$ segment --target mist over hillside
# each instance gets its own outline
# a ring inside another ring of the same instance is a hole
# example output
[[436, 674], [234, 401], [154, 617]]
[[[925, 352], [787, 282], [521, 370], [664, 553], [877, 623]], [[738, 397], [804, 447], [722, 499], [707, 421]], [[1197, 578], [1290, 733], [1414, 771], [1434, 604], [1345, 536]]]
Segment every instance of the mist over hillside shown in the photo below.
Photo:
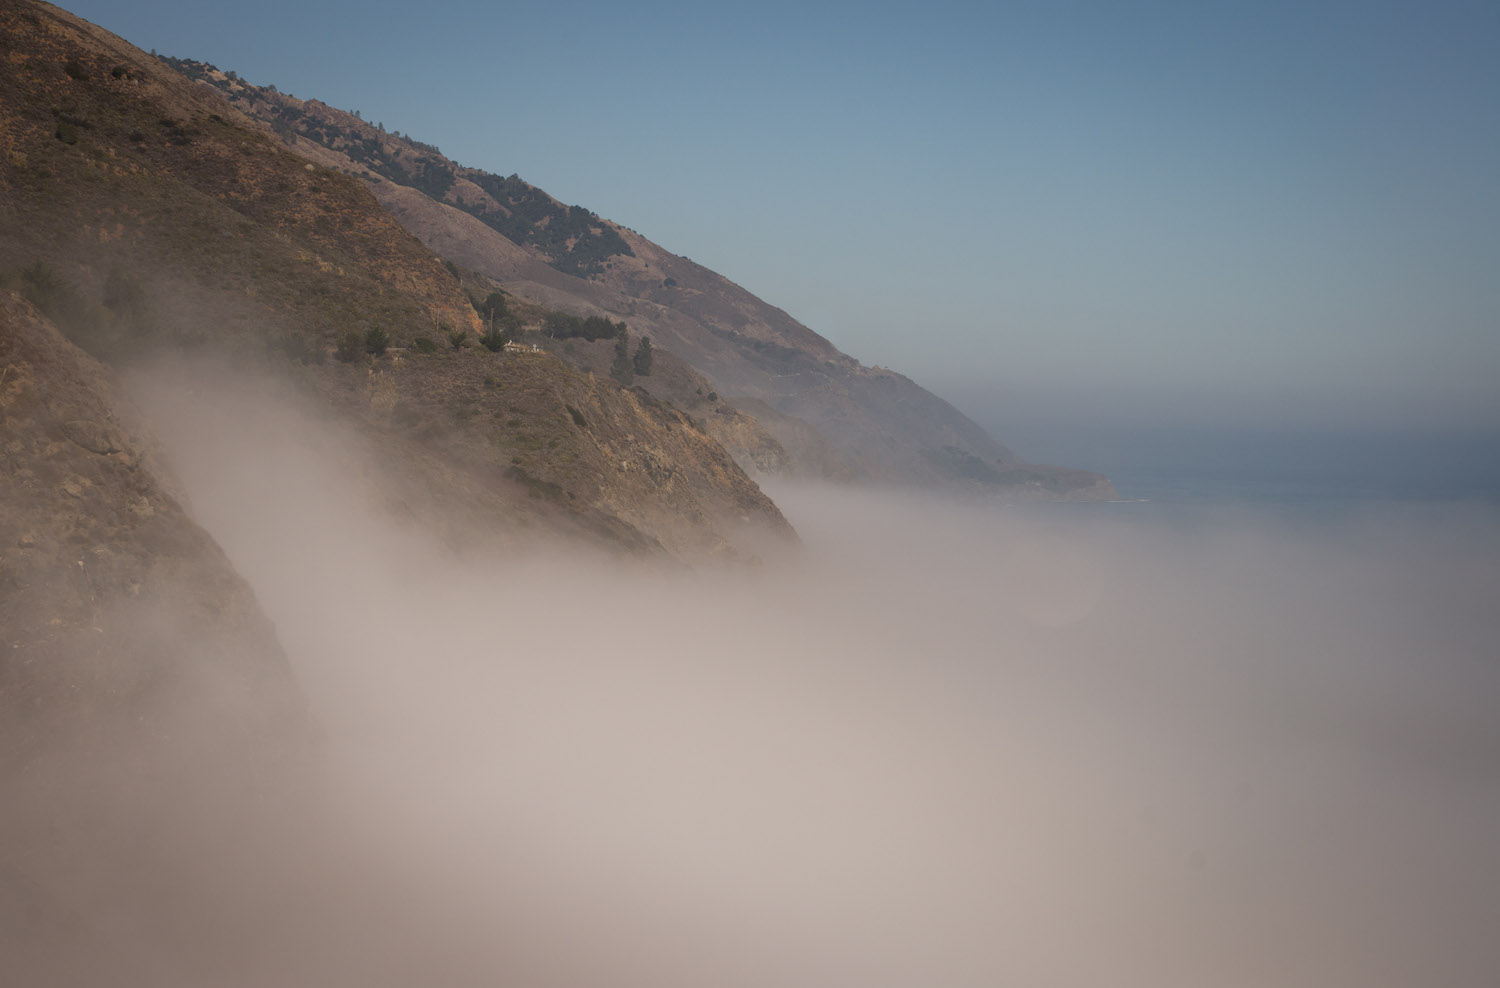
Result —
[[[792, 536], [775, 507], [701, 423], [648, 393], [570, 366], [557, 354], [503, 349], [504, 333], [483, 325], [468, 283], [385, 212], [362, 181], [294, 154], [221, 98], [104, 30], [50, 6], [19, 0], [0, 0], [0, 25], [9, 53], [0, 73], [0, 139], [10, 151], [0, 161], [0, 290], [23, 296], [73, 343], [115, 370], [162, 356], [194, 354], [273, 368], [293, 386], [339, 408], [363, 441], [382, 449], [389, 497], [455, 540], [562, 538], [687, 560], [736, 557], [742, 532], [753, 542], [762, 528]], [[537, 329], [547, 313], [532, 305]]]
[[[1024, 463], [952, 407], [893, 370], [866, 366], [720, 276], [518, 179], [484, 174], [313, 100], [292, 102], [197, 62], [199, 84], [95, 25], [33, 0], [0, 3], [0, 845], [0, 980], [31, 986], [526, 986], [985, 988], [1001, 985], [1478, 987], [1500, 982], [1500, 724], [1500, 509], [1491, 503], [1375, 502], [1312, 522], [1244, 507], [1128, 514], [1135, 504], [1010, 504], [997, 497], [1111, 498], [1103, 476]], [[855, 480], [941, 485], [942, 491], [851, 485]]]
[[[1500, 967], [1487, 919], [1500, 909], [1498, 667], [1494, 664], [1500, 517], [1486, 509], [1376, 510], [1312, 532], [1242, 512], [1178, 526], [818, 487], [776, 489], [805, 546], [756, 570], [686, 574], [572, 553], [458, 557], [350, 489], [350, 470], [322, 453], [340, 427], [280, 407], [240, 405], [230, 434], [197, 394], [139, 377], [132, 390], [168, 428], [163, 443], [192, 504], [271, 615], [322, 730], [320, 823], [267, 855], [265, 868], [294, 870], [315, 889], [275, 921], [219, 933], [259, 943], [255, 964], [219, 960], [245, 984], [277, 984], [315, 970], [324, 984], [466, 983], [499, 979], [533, 984], [982, 986], [996, 983], [1486, 985]], [[173, 980], [173, 944], [140, 945]]]

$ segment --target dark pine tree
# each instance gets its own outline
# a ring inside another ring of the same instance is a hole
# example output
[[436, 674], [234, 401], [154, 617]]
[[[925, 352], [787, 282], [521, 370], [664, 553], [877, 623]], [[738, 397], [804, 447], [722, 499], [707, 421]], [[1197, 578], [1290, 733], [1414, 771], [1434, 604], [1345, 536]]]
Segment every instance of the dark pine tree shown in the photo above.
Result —
[[653, 352], [650, 337], [643, 336], [640, 341], [633, 357], [633, 366], [635, 374], [642, 376], [650, 376], [653, 359]]
[[610, 376], [623, 386], [629, 387], [633, 382], [634, 370], [629, 351], [628, 335], [623, 333], [616, 338], [614, 359], [610, 369]]

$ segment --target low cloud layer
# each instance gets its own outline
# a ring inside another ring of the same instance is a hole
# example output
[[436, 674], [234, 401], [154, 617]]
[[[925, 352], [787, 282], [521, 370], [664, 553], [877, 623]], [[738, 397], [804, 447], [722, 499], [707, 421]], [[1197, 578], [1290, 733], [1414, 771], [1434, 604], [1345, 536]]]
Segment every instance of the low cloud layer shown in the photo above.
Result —
[[1177, 525], [1088, 506], [1029, 509], [827, 488], [772, 489], [806, 545], [756, 571], [673, 574], [578, 556], [455, 559], [370, 496], [355, 444], [286, 403], [226, 405], [226, 392], [148, 378], [137, 389], [201, 522], [220, 540], [274, 622], [326, 737], [318, 769], [319, 825], [285, 846], [306, 874], [305, 896], [266, 926], [265, 983], [318, 971], [326, 983], [684, 986], [1303, 985], [1491, 985], [1500, 972], [1491, 919], [1500, 912], [1500, 664], [1500, 521], [1488, 510], [1406, 508], [1302, 528], [1250, 515], [1198, 516]]

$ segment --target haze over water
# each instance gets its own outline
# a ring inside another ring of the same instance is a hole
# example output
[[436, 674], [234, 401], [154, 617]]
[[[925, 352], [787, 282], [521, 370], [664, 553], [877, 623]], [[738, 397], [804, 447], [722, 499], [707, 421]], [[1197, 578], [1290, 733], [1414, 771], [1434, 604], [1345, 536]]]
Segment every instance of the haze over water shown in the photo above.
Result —
[[1123, 498], [1188, 508], [1229, 505], [1326, 515], [1388, 503], [1408, 505], [1474, 502], [1500, 503], [1500, 436], [1486, 433], [1418, 435], [1371, 431], [1334, 433], [1312, 430], [1178, 429], [1063, 437], [1044, 444], [1049, 456], [1064, 462], [1086, 463], [1109, 476]]

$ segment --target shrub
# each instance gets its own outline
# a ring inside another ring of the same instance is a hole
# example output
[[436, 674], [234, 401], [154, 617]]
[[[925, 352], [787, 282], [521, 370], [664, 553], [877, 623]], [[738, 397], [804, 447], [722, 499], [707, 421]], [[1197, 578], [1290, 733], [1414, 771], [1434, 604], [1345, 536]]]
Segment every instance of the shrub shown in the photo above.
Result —
[[453, 350], [457, 350], [461, 349], [468, 345], [468, 334], [466, 330], [460, 329], [456, 329], [448, 332], [446, 337]]
[[488, 331], [481, 336], [480, 341], [485, 348], [492, 352], [497, 352], [503, 349], [504, 345], [507, 341], [505, 334], [496, 327], [491, 327]]
[[583, 428], [587, 428], [587, 423], [580, 411], [570, 404], [565, 404], [565, 407], [576, 426]]
[[364, 335], [363, 342], [364, 350], [374, 356], [380, 356], [385, 353], [390, 343], [390, 338], [388, 332], [380, 326], [370, 328]]
[[413, 341], [413, 347], [418, 353], [425, 354], [432, 354], [438, 351], [438, 344], [432, 339], [424, 335], [415, 337]]
[[627, 331], [627, 325], [622, 321], [613, 321], [601, 316], [591, 316], [583, 318], [559, 312], [550, 312], [544, 324], [543, 331], [546, 335], [559, 339], [580, 337], [589, 341], [623, 337]]

